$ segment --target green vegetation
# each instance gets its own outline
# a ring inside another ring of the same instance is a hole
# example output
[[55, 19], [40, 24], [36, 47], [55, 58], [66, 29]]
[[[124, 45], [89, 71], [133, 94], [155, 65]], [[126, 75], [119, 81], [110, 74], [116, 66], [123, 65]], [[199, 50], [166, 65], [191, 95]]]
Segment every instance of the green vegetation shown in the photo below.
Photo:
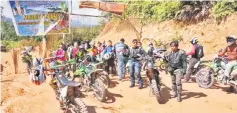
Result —
[[5, 40], [1, 41], [1, 44], [5, 45], [7, 49], [7, 51], [8, 51], [19, 46], [19, 43], [16, 41]]
[[231, 14], [235, 11], [236, 11], [237, 7], [237, 1], [229, 2], [231, 1], [227, 1], [223, 0], [225, 1], [220, 1], [215, 4], [212, 8], [212, 12], [214, 19], [215, 19], [217, 20], [222, 19]]
[[[125, 12], [123, 16], [123, 17], [128, 18], [138, 18], [142, 20], [146, 20], [145, 24], [153, 21], [158, 22], [167, 21], [165, 20], [175, 19], [179, 18], [179, 20], [184, 21], [200, 21], [209, 16], [209, 9], [211, 9], [212, 17], [215, 19], [221, 19], [224, 17], [237, 11], [237, 1], [229, 1], [225, 0], [221, 1], [178, 1], [180, 0], [175, 1], [171, 1], [167, 0], [159, 1], [152, 0], [138, 1], [117, 0], [116, 0], [111, 1], [114, 2], [123, 3], [127, 4]], [[108, 17], [109, 15], [112, 19], [117, 18], [118, 20], [118, 16], [111, 15], [107, 14]]]

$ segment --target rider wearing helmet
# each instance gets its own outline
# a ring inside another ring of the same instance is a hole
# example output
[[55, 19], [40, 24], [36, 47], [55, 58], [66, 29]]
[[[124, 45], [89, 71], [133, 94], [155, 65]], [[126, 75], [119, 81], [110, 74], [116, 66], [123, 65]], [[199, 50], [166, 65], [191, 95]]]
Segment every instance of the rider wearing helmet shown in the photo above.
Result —
[[111, 66], [112, 70], [112, 73], [110, 74], [116, 74], [116, 69], [114, 59], [115, 61], [113, 50], [112, 42], [113, 41], [109, 40], [107, 46], [104, 50], [103, 52], [103, 56], [106, 61], [105, 62], [105, 69], [107, 73], [109, 73], [109, 69]]
[[192, 71], [195, 65], [195, 64], [201, 59], [197, 57], [197, 48], [199, 45], [198, 46], [198, 41], [196, 37], [193, 37], [190, 41], [191, 45], [192, 43], [192, 48], [190, 52], [187, 53], [187, 56], [191, 56], [191, 59], [189, 61], [187, 71], [184, 77], [184, 82], [188, 82], [190, 79], [191, 73], [192, 75]]
[[[227, 43], [227, 47], [223, 48], [221, 52], [217, 55], [220, 57], [224, 57], [226, 58], [228, 62], [226, 66], [225, 72], [224, 73], [226, 77], [227, 75], [230, 79], [234, 78], [230, 76], [231, 74], [232, 68], [235, 66], [237, 66], [237, 46], [236, 42], [237, 38], [234, 36], [227, 36], [226, 39]], [[233, 86], [232, 88], [231, 86], [229, 91], [233, 92], [231, 91], [233, 91]]]

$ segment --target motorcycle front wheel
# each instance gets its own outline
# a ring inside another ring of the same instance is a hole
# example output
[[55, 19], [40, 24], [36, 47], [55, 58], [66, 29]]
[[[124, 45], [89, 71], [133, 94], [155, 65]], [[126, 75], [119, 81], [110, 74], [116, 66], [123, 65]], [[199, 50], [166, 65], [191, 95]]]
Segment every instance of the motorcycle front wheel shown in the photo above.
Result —
[[160, 87], [158, 87], [158, 85], [155, 79], [152, 79], [151, 82], [151, 86], [153, 94], [155, 95], [157, 100], [159, 104], [163, 103], [163, 99], [161, 95]]
[[96, 79], [93, 85], [93, 90], [96, 97], [100, 102], [104, 102], [106, 98], [107, 93], [107, 89], [105, 88], [104, 84], [101, 79]]

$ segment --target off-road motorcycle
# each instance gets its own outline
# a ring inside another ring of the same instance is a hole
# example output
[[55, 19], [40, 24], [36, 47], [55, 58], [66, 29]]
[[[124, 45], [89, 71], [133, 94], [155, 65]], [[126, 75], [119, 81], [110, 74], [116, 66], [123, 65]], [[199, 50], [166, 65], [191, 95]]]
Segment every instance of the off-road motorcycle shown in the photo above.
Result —
[[196, 81], [200, 87], [205, 88], [210, 88], [214, 83], [215, 78], [217, 81], [218, 82], [226, 84], [230, 84], [230, 85], [234, 86], [235, 89], [237, 89], [237, 66], [235, 66], [232, 70], [231, 75], [233, 78], [231, 81], [230, 78], [224, 75], [225, 67], [227, 63], [228, 63], [226, 59], [222, 57], [218, 57], [217, 54], [212, 63], [207, 64], [207, 67], [199, 70], [196, 75]]
[[68, 80], [64, 73], [63, 73], [61, 69], [69, 64], [65, 64], [63, 65], [58, 65], [50, 67], [51, 70], [53, 70], [53, 78], [50, 85], [54, 89], [56, 96], [60, 103], [60, 107], [67, 113], [69, 111], [72, 113], [88, 113], [88, 110], [86, 104], [79, 98], [81, 93], [80, 90], [81, 84], [74, 81], [72, 81]]
[[[205, 61], [201, 59], [201, 60], [198, 61], [194, 66], [192, 72], [193, 77], [194, 76], [196, 76], [196, 75], [199, 70], [204, 68], [208, 66], [206, 64], [210, 62], [211, 61]], [[189, 62], [191, 58], [189, 57], [187, 57], [187, 62]], [[197, 77], [195, 77], [195, 78], [196, 78]]]
[[35, 84], [38, 85], [42, 84], [46, 79], [45, 73], [45, 69], [42, 64], [43, 64], [43, 59], [41, 58], [35, 58], [33, 61], [33, 66], [30, 72], [30, 81]]
[[153, 57], [155, 58], [156, 64], [155, 62], [155, 67], [156, 67], [161, 71], [165, 71], [167, 74], [167, 70], [168, 66], [167, 64], [163, 59], [163, 55], [166, 51], [167, 50], [163, 49], [158, 48], [154, 50], [153, 53]]
[[158, 70], [154, 68], [154, 59], [155, 58], [146, 56], [145, 58], [144, 67], [145, 65], [146, 74], [149, 80], [150, 86], [151, 89], [153, 94], [155, 95], [158, 102], [159, 103], [161, 104], [163, 101], [163, 99], [161, 93], [161, 85], [160, 81], [159, 72]]
[[[84, 60], [80, 61], [78, 66], [76, 70], [73, 74], [73, 80], [74, 80], [81, 83], [83, 88], [87, 91], [89, 91], [91, 89], [93, 90], [94, 94], [96, 97], [100, 102], [104, 102], [106, 98], [107, 94], [107, 88], [109, 83], [108, 79], [109, 80], [107, 72], [106, 72], [102, 69], [98, 69], [97, 66], [101, 64], [99, 63], [91, 63], [89, 62], [90, 60], [89, 56], [86, 56]], [[78, 77], [79, 79], [79, 80], [77, 79]]]

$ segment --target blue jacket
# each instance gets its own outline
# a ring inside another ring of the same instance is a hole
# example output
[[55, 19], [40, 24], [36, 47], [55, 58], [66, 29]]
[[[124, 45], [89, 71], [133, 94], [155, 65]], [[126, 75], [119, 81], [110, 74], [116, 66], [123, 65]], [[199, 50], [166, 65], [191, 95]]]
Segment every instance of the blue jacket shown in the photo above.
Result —
[[105, 48], [103, 54], [103, 55], [107, 53], [113, 52], [113, 46], [109, 46]]

